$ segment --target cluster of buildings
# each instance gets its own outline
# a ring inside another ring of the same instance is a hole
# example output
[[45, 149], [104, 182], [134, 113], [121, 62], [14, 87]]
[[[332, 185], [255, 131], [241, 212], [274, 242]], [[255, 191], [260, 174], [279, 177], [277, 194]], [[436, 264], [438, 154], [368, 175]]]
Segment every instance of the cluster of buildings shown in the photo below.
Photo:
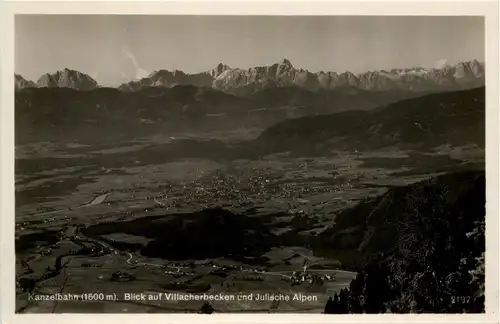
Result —
[[309, 283], [311, 284], [315, 283], [316, 284], [322, 284], [323, 280], [318, 275], [305, 272], [298, 272], [294, 271], [292, 274], [291, 279], [293, 284]]
[[295, 284], [308, 283], [313, 284], [317, 284], [321, 285], [322, 284], [326, 281], [331, 281], [336, 280], [335, 275], [331, 275], [325, 274], [327, 275], [321, 275], [314, 273], [309, 273], [307, 267], [308, 269], [307, 263], [304, 263], [303, 270], [301, 271], [294, 271], [291, 276], [292, 283]]

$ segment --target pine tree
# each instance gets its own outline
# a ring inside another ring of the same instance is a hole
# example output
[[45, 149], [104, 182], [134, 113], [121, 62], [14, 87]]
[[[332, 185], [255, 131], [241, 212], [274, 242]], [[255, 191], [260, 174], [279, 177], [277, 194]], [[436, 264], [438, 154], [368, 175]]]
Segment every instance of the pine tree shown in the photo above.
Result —
[[387, 274], [383, 266], [382, 266], [377, 263], [374, 263], [368, 266], [367, 275], [365, 285], [365, 291], [364, 293], [366, 302], [364, 306], [365, 313], [378, 313], [385, 312], [385, 308], [384, 303], [389, 299], [390, 293], [390, 288], [387, 281]]
[[212, 306], [207, 302], [205, 302], [201, 308], [201, 313], [205, 314], [209, 314], [213, 313], [214, 310]]
[[363, 313], [362, 300], [363, 296], [365, 276], [363, 271], [359, 271], [355, 279], [351, 281], [350, 288], [349, 287], [350, 293], [348, 299], [348, 313]]
[[334, 314], [340, 314], [340, 304], [339, 297], [336, 292], [333, 299], [332, 309]]
[[348, 303], [349, 291], [346, 289], [348, 288], [342, 288], [339, 295], [339, 313], [344, 314], [349, 313], [348, 308]]
[[329, 297], [325, 306], [324, 313], [327, 314], [332, 314], [333, 312], [333, 301], [331, 297]]

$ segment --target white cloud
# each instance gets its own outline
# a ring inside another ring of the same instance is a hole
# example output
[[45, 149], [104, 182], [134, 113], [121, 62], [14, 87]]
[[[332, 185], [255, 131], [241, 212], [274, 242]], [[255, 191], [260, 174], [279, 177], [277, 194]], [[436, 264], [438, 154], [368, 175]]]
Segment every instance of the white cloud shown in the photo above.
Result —
[[138, 79], [144, 78], [150, 74], [149, 72], [141, 68], [140, 67], [135, 57], [131, 51], [125, 46], [123, 46], [122, 49], [122, 51], [125, 55], [133, 64], [136, 71], [135, 72], [135, 78]]

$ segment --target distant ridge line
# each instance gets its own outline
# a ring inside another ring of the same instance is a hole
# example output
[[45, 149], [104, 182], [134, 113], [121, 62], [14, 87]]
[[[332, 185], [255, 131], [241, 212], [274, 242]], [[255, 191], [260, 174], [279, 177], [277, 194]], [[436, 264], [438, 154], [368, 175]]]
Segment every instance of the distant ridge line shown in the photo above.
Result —
[[[372, 71], [354, 74], [348, 71], [342, 73], [321, 71], [314, 73], [299, 68], [295, 68], [289, 60], [285, 59], [280, 62], [267, 66], [259, 66], [247, 69], [233, 68], [220, 62], [214, 69], [200, 73], [190, 74], [177, 70], [171, 71], [160, 69], [151, 73], [146, 77], [128, 82], [115, 87], [108, 86], [104, 88], [116, 88], [122, 91], [131, 92], [150, 87], [169, 88], [178, 85], [190, 85], [198, 87], [208, 87], [230, 93], [239, 94], [250, 94], [263, 89], [292, 86], [314, 91], [335, 89], [349, 87], [357, 89], [373, 91], [402, 90], [417, 92], [456, 90], [483, 86], [485, 82], [485, 64], [476, 60], [464, 61], [452, 66], [446, 65], [440, 68], [428, 68], [418, 67]], [[26, 79], [21, 75], [15, 73], [15, 86], [16, 90], [27, 88], [52, 88], [57, 87], [81, 90], [91, 90], [102, 87], [99, 83], [87, 74], [72, 69], [64, 69], [51, 73], [45, 73], [35, 82]]]

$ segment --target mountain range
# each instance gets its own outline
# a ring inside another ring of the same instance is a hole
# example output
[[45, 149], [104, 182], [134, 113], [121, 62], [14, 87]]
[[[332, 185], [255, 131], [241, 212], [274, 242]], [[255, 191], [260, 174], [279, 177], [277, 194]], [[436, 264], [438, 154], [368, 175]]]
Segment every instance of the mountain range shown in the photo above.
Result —
[[27, 80], [22, 76], [18, 74], [15, 74], [15, 89], [17, 90], [27, 88], [32, 88], [37, 87], [36, 83], [32, 82], [34, 81]]
[[[248, 69], [232, 68], [225, 64], [220, 63], [213, 69], [202, 73], [190, 74], [177, 70], [172, 71], [160, 70], [154, 72], [142, 79], [122, 84], [117, 89], [126, 92], [132, 92], [151, 87], [169, 88], [179, 85], [190, 85], [200, 87], [210, 87], [218, 90], [237, 95], [250, 95], [260, 90], [281, 87], [296, 87], [310, 91], [317, 91], [344, 88], [358, 89], [372, 91], [388, 91], [401, 90], [415, 92], [432, 92], [457, 90], [483, 86], [485, 81], [485, 64], [475, 60], [461, 62], [452, 66], [446, 65], [440, 68], [427, 69], [422, 67], [372, 71], [356, 74], [348, 71], [342, 73], [321, 71], [313, 73], [301, 68], [295, 68], [289, 60], [285, 59], [280, 62], [267, 66], [261, 66]], [[74, 70], [65, 69], [51, 74], [44, 74], [35, 83], [25, 79], [20, 75], [15, 74], [16, 84], [16, 90], [33, 87], [48, 88], [60, 87], [81, 90], [92, 90], [99, 87], [98, 82], [88, 75]]]
[[30, 80], [26, 80], [22, 75], [15, 74], [15, 89], [19, 91], [26, 88], [67, 88], [84, 91], [93, 90], [99, 87], [98, 82], [88, 75], [75, 70], [71, 70], [66, 68], [51, 74], [47, 73], [42, 75], [37, 81], [36, 83]]

